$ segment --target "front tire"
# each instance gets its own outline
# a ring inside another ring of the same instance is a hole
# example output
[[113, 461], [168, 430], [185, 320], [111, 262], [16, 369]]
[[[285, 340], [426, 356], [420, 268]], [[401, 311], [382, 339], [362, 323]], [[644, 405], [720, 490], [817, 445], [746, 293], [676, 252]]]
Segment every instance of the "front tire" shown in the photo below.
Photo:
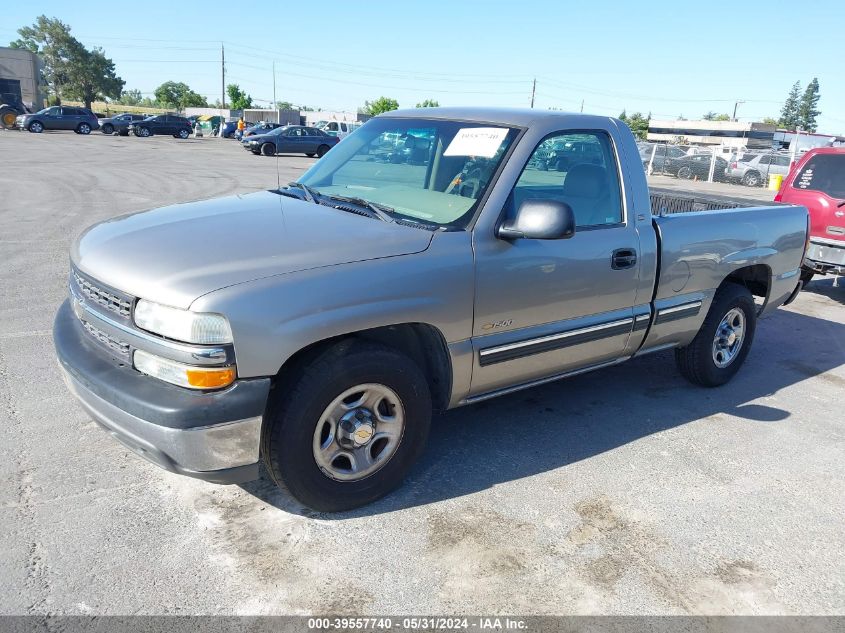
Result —
[[271, 397], [262, 438], [262, 457], [275, 483], [285, 486], [302, 504], [319, 511], [334, 512], [349, 510], [373, 502], [397, 487], [423, 451], [430, 427], [432, 404], [426, 379], [417, 365], [405, 355], [382, 345], [351, 341], [333, 346], [312, 360], [294, 368], [285, 384], [276, 389]]
[[112, 135], [114, 132], [114, 126], [110, 124], [107, 124], [102, 127], [102, 133], [108, 135]]
[[677, 177], [680, 179], [692, 179], [692, 171], [690, 167], [686, 166], [682, 166], [677, 173]]
[[322, 158], [329, 150], [330, 149], [328, 145], [320, 145], [318, 148], [317, 153], [318, 158]]
[[268, 143], [261, 144], [260, 153], [264, 156], [274, 156], [276, 153], [276, 149], [273, 143]]
[[39, 133], [43, 132], [44, 128], [43, 124], [38, 121], [34, 121], [29, 124], [28, 129], [31, 133]]
[[151, 132], [149, 128], [145, 127], [141, 127], [141, 128], [136, 129], [136, 135], [140, 137], [146, 138], [150, 136], [151, 136]]
[[733, 283], [727, 283], [717, 291], [706, 317], [697, 335], [688, 346], [674, 350], [676, 362], [681, 373], [686, 379], [695, 384], [708, 387], [715, 387], [725, 384], [737, 373], [749, 352], [755, 332], [757, 308], [749, 290], [743, 286]]
[[14, 129], [16, 122], [17, 112], [11, 108], [7, 107], [2, 107], [4, 108], [0, 108], [0, 125], [5, 129]]

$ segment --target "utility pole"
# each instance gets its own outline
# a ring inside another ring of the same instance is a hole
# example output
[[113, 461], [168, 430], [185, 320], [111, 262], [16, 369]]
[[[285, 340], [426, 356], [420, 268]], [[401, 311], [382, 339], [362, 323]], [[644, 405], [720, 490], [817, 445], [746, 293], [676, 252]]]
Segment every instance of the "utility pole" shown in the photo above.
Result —
[[732, 121], [736, 122], [737, 120], [736, 116], [737, 108], [739, 104], [743, 104], [746, 102], [742, 100], [737, 100], [735, 103], [733, 113]]
[[584, 99], [582, 99], [580, 108], [580, 112], [583, 113], [584, 105]]
[[530, 106], [533, 110], [534, 106], [535, 97], [536, 85], [536, 78], [534, 78], [532, 88], [531, 98], [531, 102]]
[[225, 109], [226, 107], [226, 101], [225, 78], [225, 53], [223, 44], [221, 41], [221, 82], [222, 104], [222, 108]]

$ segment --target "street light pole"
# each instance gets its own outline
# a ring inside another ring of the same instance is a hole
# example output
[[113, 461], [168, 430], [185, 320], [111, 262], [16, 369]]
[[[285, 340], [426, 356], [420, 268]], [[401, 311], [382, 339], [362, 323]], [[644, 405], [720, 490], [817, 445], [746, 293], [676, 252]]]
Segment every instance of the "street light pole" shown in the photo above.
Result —
[[736, 116], [737, 108], [739, 104], [743, 104], [746, 102], [742, 100], [737, 100], [735, 103], [733, 113], [732, 121], [736, 122], [737, 120]]

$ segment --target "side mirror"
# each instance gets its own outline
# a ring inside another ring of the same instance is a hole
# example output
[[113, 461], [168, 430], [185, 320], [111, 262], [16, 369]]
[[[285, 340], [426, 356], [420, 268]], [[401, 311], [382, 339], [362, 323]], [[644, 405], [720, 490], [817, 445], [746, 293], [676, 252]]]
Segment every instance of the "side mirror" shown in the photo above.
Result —
[[571, 238], [575, 233], [576, 222], [573, 210], [568, 204], [560, 201], [548, 199], [527, 199], [521, 204], [514, 217], [506, 219], [497, 232], [498, 237], [508, 240], [519, 239], [543, 239], [547, 240]]

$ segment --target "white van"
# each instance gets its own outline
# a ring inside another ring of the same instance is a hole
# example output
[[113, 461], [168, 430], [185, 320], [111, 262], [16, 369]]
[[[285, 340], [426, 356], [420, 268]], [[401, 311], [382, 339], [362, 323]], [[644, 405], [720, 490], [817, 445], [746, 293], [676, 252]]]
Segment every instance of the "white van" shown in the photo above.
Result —
[[334, 121], [319, 121], [313, 126], [332, 136], [336, 136], [341, 139], [348, 135], [362, 125], [358, 122]]

